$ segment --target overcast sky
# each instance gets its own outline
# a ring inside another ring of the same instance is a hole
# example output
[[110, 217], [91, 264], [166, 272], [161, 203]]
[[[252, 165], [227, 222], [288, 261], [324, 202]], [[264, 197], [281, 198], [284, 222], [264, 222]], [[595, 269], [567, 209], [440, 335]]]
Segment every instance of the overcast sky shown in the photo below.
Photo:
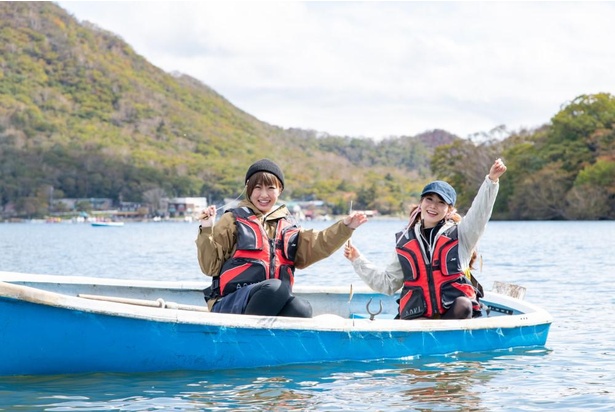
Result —
[[463, 137], [488, 131], [503, 124], [511, 131], [543, 125], [565, 104], [579, 95], [603, 92], [615, 93], [615, 2], [297, 2], [236, 2], [225, 0], [200, 2], [64, 1], [57, 3], [79, 20], [87, 20], [121, 37], [150, 62], [168, 72], [179, 71], [198, 79], [226, 98], [235, 106], [265, 122], [286, 128], [294, 127], [347, 136], [381, 138], [390, 136], [413, 135], [429, 130], [443, 129]]

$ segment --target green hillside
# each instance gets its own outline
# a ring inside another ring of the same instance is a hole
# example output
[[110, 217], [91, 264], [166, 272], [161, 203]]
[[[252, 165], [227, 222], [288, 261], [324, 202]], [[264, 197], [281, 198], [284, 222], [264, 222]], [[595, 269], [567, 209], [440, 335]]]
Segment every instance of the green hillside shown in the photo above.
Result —
[[[448, 178], [460, 191], [459, 210], [467, 209], [482, 177], [495, 157], [504, 157], [510, 167], [496, 207], [496, 217], [521, 219], [614, 218], [613, 97], [607, 94], [579, 97], [571, 110], [564, 109], [540, 130], [516, 132], [504, 141], [489, 140], [479, 145], [437, 129], [417, 136], [401, 136], [380, 141], [344, 136], [319, 136], [315, 131], [276, 128], [242, 111], [206, 85], [188, 76], [167, 73], [151, 64], [116, 35], [88, 23], [81, 23], [52, 2], [0, 2], [0, 209], [3, 218], [44, 216], [49, 210], [49, 192], [56, 197], [82, 198], [103, 197], [126, 201], [144, 202], [153, 190], [171, 196], [206, 196], [215, 202], [240, 194], [246, 167], [258, 158], [269, 157], [281, 165], [286, 175], [285, 199], [324, 199], [336, 214], [346, 211], [352, 199], [356, 208], [377, 209], [383, 214], [405, 214], [409, 203], [415, 202], [422, 186], [432, 177]], [[587, 208], [580, 206], [586, 198], [599, 199]]]
[[[15, 203], [19, 211], [31, 213], [41, 205], [36, 204], [24, 209], [24, 202], [45, 203], [40, 193], [52, 186], [57, 195], [69, 197], [107, 197], [140, 202], [143, 192], [159, 188], [171, 196], [208, 196], [215, 200], [236, 195], [241, 189], [241, 179], [248, 165], [257, 159], [265, 156], [276, 160], [284, 168], [289, 184], [286, 196], [326, 198], [329, 202], [350, 196], [365, 183], [378, 184], [376, 176], [389, 174], [398, 179], [408, 173], [363, 153], [373, 151], [377, 145], [357, 139], [317, 139], [314, 131], [285, 130], [269, 125], [238, 109], [210, 88], [189, 76], [169, 74], [150, 64], [114, 34], [89, 24], [81, 24], [56, 5], [48, 2], [2, 2], [0, 6], [1, 35], [0, 144], [3, 159], [2, 174], [2, 204]], [[422, 155], [423, 145], [417, 139], [415, 152], [395, 156], [397, 163], [405, 163], [413, 169], [428, 171], [428, 160]], [[365, 179], [364, 166], [371, 167], [372, 179]], [[360, 159], [360, 164], [353, 164], [349, 156]], [[337, 144], [345, 145], [349, 149], [336, 149]]]

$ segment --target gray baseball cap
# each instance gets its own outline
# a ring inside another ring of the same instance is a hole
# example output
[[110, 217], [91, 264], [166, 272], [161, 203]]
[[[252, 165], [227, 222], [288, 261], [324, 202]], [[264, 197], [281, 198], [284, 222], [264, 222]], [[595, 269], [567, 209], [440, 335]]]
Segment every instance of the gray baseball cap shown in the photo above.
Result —
[[439, 181], [434, 181], [426, 185], [421, 193], [421, 197], [429, 193], [434, 193], [438, 195], [448, 204], [454, 206], [456, 199], [456, 192], [452, 186], [446, 182], [438, 180]]

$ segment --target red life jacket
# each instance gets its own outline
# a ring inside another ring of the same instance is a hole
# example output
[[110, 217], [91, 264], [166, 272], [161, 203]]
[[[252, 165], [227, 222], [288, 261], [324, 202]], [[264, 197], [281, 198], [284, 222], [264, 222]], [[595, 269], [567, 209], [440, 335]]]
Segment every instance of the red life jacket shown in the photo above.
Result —
[[399, 318], [404, 319], [411, 319], [419, 317], [431, 318], [435, 315], [445, 313], [457, 297], [466, 296], [478, 305], [475, 289], [462, 271], [459, 260], [458, 251], [458, 240], [457, 225], [445, 230], [436, 240], [431, 263], [426, 259], [422, 250], [420, 242], [412, 229], [397, 234], [396, 250], [404, 276], [404, 282], [399, 303]]
[[288, 217], [280, 218], [276, 224], [275, 238], [270, 239], [259, 219], [250, 209], [245, 207], [230, 210], [235, 218], [237, 228], [236, 249], [232, 256], [223, 264], [220, 275], [212, 280], [213, 296], [224, 296], [234, 292], [242, 287], [269, 279], [276, 278], [288, 283], [292, 287], [294, 280], [294, 262], [298, 243], [299, 227]]

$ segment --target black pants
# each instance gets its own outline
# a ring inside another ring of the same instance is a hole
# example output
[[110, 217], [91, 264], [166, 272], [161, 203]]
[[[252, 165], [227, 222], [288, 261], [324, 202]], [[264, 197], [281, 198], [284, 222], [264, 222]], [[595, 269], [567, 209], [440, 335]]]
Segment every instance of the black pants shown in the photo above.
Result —
[[255, 285], [250, 291], [247, 305], [244, 314], [271, 316], [301, 317], [306, 318], [312, 317], [312, 308], [310, 303], [306, 300], [292, 295], [289, 285], [280, 281], [279, 279], [269, 279]]

